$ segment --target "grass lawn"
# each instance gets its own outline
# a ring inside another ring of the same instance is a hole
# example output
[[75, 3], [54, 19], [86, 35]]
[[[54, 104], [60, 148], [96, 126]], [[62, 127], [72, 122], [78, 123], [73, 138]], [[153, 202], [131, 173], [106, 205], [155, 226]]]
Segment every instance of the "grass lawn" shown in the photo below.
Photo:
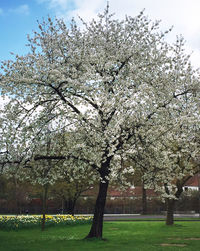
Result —
[[[90, 225], [67, 226], [61, 227], [50, 227], [42, 233], [39, 228], [10, 231], [0, 230], [0, 250], [3, 251], [59, 251], [70, 250], [68, 251], [100, 250], [104, 251], [109, 250], [114, 250], [123, 251], [127, 250], [132, 251], [152, 251], [169, 250], [174, 251], [178, 250], [189, 251], [195, 251], [200, 250], [200, 222], [178, 222], [173, 226], [165, 226], [164, 222], [104, 222], [104, 238], [108, 238], [106, 241], [94, 240], [89, 241], [83, 239], [90, 229]], [[171, 244], [171, 246], [167, 246], [167, 244]]]

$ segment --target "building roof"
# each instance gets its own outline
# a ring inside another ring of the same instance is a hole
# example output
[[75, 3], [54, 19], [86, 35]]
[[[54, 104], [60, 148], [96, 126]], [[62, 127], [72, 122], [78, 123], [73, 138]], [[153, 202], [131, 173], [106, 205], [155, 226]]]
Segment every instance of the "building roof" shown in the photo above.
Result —
[[[142, 187], [140, 186], [136, 186], [138, 187], [130, 188], [126, 189], [125, 191], [121, 190], [118, 189], [114, 187], [110, 187], [108, 190], [108, 197], [119, 197], [117, 198], [124, 197], [138, 197], [142, 196]], [[83, 193], [82, 196], [95, 196], [97, 193], [97, 188], [95, 187]], [[147, 189], [146, 192], [147, 196], [153, 197], [158, 195], [153, 191], [155, 190], [152, 189]]]
[[198, 174], [197, 174], [192, 177], [186, 182], [185, 186], [194, 187], [199, 187], [200, 185], [200, 173]]

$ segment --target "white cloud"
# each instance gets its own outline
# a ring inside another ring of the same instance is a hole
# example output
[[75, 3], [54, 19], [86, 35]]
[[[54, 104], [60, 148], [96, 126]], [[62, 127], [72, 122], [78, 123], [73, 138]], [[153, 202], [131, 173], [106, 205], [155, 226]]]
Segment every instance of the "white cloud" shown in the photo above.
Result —
[[[115, 17], [120, 19], [127, 15], [134, 16], [138, 14], [141, 10], [145, 9], [145, 14], [149, 16], [149, 18], [153, 20], [157, 19], [162, 21], [160, 26], [163, 31], [174, 25], [174, 29], [168, 37], [169, 42], [175, 41], [176, 35], [182, 34], [187, 42], [187, 51], [189, 52], [193, 51], [192, 60], [194, 64], [198, 63], [200, 65], [197, 61], [200, 54], [200, 24], [199, 20], [200, 0], [194, 0], [191, 1], [187, 0], [169, 0], [165, 1], [157, 0], [109, 0], [110, 10], [115, 13]], [[79, 16], [86, 21], [88, 21], [95, 17], [100, 10], [101, 13], [106, 6], [108, 0], [37, 0], [41, 3], [46, 2], [50, 8], [54, 11], [56, 15], [65, 19], [65, 20], [69, 20], [73, 17], [77, 17]]]
[[50, 0], [37, 0], [39, 4], [43, 3], [47, 4], [49, 9], [53, 10], [55, 12], [56, 16], [62, 18], [66, 20], [71, 20], [72, 16], [73, 17], [77, 18], [79, 16], [85, 20], [85, 21], [89, 21], [91, 18], [95, 17], [101, 7], [102, 10], [105, 6], [105, 1], [99, 0]]
[[22, 5], [21, 5], [15, 8], [9, 9], [9, 12], [18, 14], [29, 15], [30, 11], [29, 10], [29, 6], [26, 4]]
[[77, 9], [75, 9], [69, 13], [70, 18], [71, 17], [75, 17], [80, 16], [85, 21], [90, 21], [91, 19], [96, 17], [97, 13], [101, 10], [103, 10], [106, 6], [106, 1], [98, 0], [95, 1], [91, 0], [76, 0], [74, 1], [76, 8]]

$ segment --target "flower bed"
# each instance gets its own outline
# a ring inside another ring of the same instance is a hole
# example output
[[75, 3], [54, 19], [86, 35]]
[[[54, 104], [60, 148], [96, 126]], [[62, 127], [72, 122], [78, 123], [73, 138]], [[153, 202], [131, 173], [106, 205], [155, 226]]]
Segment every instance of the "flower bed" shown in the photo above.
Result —
[[[18, 216], [0, 216], [0, 229], [11, 230], [16, 229], [31, 228], [40, 225], [42, 220], [42, 216], [38, 215], [31, 215], [29, 216], [22, 215]], [[56, 215], [54, 216], [50, 215], [46, 215], [46, 221], [45, 226], [50, 227], [48, 226], [73, 225], [77, 225], [89, 223], [93, 220], [91, 216], [82, 216], [62, 215]]]

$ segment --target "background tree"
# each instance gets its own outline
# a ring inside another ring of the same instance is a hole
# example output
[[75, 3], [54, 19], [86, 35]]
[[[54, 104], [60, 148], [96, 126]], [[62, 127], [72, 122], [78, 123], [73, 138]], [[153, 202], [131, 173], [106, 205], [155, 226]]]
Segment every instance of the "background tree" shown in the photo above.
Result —
[[50, 189], [49, 194], [50, 192], [50, 195], [61, 200], [62, 207], [60, 211], [60, 213], [65, 213], [69, 214], [74, 215], [75, 211], [75, 207], [77, 199], [81, 196], [82, 193], [90, 189], [92, 185], [89, 181], [90, 181], [90, 179], [85, 173], [84, 177], [78, 179], [78, 180], [72, 175], [64, 177], [56, 182]]
[[174, 220], [173, 217], [174, 211], [174, 207], [176, 202], [180, 197], [183, 191], [183, 188], [187, 181], [194, 175], [199, 172], [199, 163], [197, 159], [199, 152], [195, 143], [195, 139], [191, 135], [187, 134], [187, 139], [182, 137], [181, 133], [182, 129], [180, 127], [177, 132], [171, 135], [167, 134], [167, 138], [161, 140], [161, 145], [157, 144], [156, 148], [156, 153], [152, 153], [155, 149], [147, 154], [151, 154], [147, 157], [150, 159], [149, 163], [149, 167], [146, 171], [144, 175], [145, 179], [148, 181], [146, 185], [148, 187], [154, 188], [161, 196], [161, 198], [165, 200], [167, 210], [166, 225], [173, 225]]

